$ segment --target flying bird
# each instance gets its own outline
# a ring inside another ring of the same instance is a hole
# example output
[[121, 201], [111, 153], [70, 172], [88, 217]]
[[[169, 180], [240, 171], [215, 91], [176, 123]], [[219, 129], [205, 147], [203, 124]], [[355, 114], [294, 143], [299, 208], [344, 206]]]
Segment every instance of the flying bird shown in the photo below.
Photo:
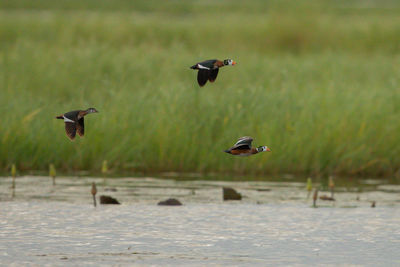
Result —
[[55, 117], [58, 119], [63, 119], [65, 123], [65, 128], [67, 136], [72, 140], [74, 140], [76, 133], [77, 132], [81, 137], [84, 136], [84, 116], [91, 113], [97, 113], [98, 111], [94, 108], [89, 108], [86, 110], [77, 110], [68, 112], [62, 115]]
[[239, 138], [235, 145], [229, 149], [225, 150], [224, 152], [234, 155], [243, 156], [248, 156], [262, 152], [268, 151], [269, 152], [272, 150], [266, 146], [260, 146], [256, 148], [252, 148], [251, 146], [253, 139], [253, 138], [248, 136], [244, 136], [244, 137]]
[[232, 66], [236, 64], [236, 62], [230, 59], [226, 59], [222, 61], [215, 59], [211, 59], [213, 60], [208, 60], [197, 63], [189, 68], [193, 69], [198, 70], [197, 80], [199, 85], [202, 87], [206, 84], [209, 79], [210, 83], [215, 81], [217, 77], [219, 69], [220, 68], [224, 66]]

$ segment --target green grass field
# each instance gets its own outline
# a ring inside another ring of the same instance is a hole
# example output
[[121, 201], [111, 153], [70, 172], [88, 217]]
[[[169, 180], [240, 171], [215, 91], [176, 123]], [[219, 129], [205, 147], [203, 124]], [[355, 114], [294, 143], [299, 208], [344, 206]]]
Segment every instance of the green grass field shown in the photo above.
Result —
[[[141, 172], [154, 173], [168, 171], [260, 175], [296, 174], [303, 175], [393, 176], [400, 170], [400, 4], [389, 1], [334, 1], [200, 1], [106, 1], [15, 1], [0, 2], [0, 169], [4, 174], [14, 162], [20, 170], [47, 170], [50, 162], [63, 172], [85, 171], [99, 172], [103, 160], [107, 160], [113, 172]], [[86, 118], [86, 136], [71, 142], [65, 135], [63, 122], [53, 118], [67, 111], [95, 107], [101, 112]], [[237, 66], [222, 68], [216, 82], [199, 89], [196, 80], [196, 72], [188, 68], [199, 60], [231, 58], [238, 62]], [[239, 159], [222, 152], [243, 135], [253, 136], [255, 145], [268, 145], [272, 152]]]

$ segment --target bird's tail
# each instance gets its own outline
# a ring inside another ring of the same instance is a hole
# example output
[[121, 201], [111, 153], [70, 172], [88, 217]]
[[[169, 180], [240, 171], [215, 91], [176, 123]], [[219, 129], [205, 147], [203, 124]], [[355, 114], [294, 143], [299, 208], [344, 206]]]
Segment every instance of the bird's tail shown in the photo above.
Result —
[[59, 115], [61, 116], [57, 116], [56, 119], [64, 119], [63, 116], [64, 115]]
[[191, 65], [190, 69], [197, 69], [197, 64], [196, 64], [192, 66]]
[[223, 150], [225, 151], [223, 152], [230, 153], [230, 150], [228, 149], [227, 150]]

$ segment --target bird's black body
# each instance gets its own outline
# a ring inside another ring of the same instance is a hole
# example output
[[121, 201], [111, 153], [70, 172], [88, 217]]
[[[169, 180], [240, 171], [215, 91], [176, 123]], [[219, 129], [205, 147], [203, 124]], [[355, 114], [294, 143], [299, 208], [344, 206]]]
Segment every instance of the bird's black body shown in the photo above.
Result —
[[225, 152], [233, 155], [242, 156], [247, 156], [261, 152], [267, 151], [271, 151], [268, 147], [264, 146], [261, 146], [256, 148], [252, 148], [252, 144], [253, 138], [248, 136], [246, 136], [239, 138], [239, 139], [235, 144], [234, 146], [224, 151]]
[[79, 120], [78, 119], [79, 112], [81, 112], [81, 110], [74, 110], [76, 111], [71, 111], [64, 114], [63, 116], [71, 120], [75, 121]]
[[65, 130], [68, 137], [72, 140], [75, 138], [77, 132], [81, 137], [84, 136], [85, 129], [84, 128], [84, 116], [91, 113], [98, 112], [95, 108], [90, 108], [86, 110], [76, 110], [68, 112], [62, 115], [55, 117], [58, 119], [63, 119], [65, 123]]
[[197, 63], [190, 68], [193, 69], [200, 69], [202, 68], [197, 65], [200, 65], [209, 69], [219, 68], [215, 66], [215, 63], [219, 60], [215, 59], [210, 59], [212, 60], [207, 60]]
[[190, 69], [198, 70], [197, 80], [199, 85], [202, 87], [203, 86], [208, 82], [206, 81], [214, 82], [216, 79], [218, 75], [219, 69], [220, 68], [226, 65], [233, 65], [237, 64], [233, 61], [229, 59], [222, 61], [215, 59], [210, 59], [212, 60], [207, 60], [197, 63], [189, 68], [192, 68]]

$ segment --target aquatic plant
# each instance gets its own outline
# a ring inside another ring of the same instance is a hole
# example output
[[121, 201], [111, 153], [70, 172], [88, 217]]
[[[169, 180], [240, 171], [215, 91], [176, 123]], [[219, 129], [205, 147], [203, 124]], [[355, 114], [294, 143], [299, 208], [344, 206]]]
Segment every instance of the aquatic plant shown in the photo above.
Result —
[[318, 193], [318, 188], [316, 188], [314, 189], [313, 200], [313, 207], [315, 208], [317, 207]]
[[96, 207], [97, 203], [96, 205], [96, 200], [97, 188], [95, 182], [93, 182], [92, 184], [91, 191], [91, 195], [92, 193], [94, 207]]
[[310, 195], [312, 190], [312, 180], [309, 176], [309, 178], [307, 178], [307, 181], [306, 188], [308, 192], [307, 197], [308, 199]]
[[50, 164], [49, 167], [49, 176], [52, 177], [53, 185], [57, 184], [56, 183], [55, 181], [56, 175], [56, 170], [54, 164]]
[[103, 175], [106, 175], [108, 171], [108, 164], [107, 160], [104, 160], [102, 164], [102, 168], [101, 171]]
[[12, 164], [11, 168], [12, 184], [12, 189], [15, 189], [16, 184], [15, 179], [16, 181], [16, 176], [17, 172], [16, 165], [14, 164]]

